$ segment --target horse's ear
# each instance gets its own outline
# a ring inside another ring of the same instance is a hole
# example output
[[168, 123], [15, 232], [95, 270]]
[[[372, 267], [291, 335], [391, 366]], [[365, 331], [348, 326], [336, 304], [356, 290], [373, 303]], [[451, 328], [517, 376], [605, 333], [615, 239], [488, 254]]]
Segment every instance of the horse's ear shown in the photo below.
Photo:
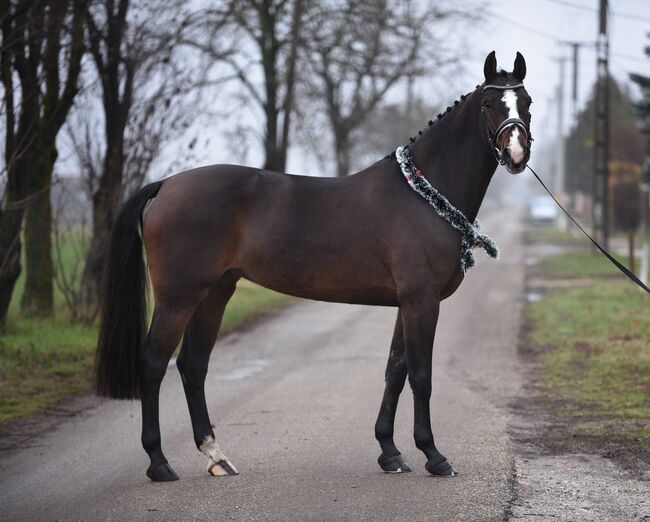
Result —
[[497, 55], [493, 50], [485, 59], [485, 65], [483, 65], [483, 73], [485, 76], [485, 82], [491, 82], [496, 77], [497, 73]]
[[497, 63], [495, 51], [492, 51], [486, 58], [484, 66], [484, 70], [485, 80], [488, 82], [492, 81], [497, 75]]
[[515, 61], [514, 66], [513, 74], [519, 81], [523, 81], [526, 75], [526, 63], [524, 57], [521, 53], [517, 52]]

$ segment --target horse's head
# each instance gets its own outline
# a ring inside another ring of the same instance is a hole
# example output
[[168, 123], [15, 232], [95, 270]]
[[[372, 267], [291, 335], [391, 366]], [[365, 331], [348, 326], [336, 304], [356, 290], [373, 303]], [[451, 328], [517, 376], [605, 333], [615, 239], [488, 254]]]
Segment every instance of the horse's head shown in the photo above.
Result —
[[530, 135], [530, 115], [529, 111], [531, 100], [523, 84], [526, 73], [526, 64], [524, 58], [518, 51], [516, 57], [512, 74], [501, 70], [497, 71], [497, 63], [494, 50], [486, 58], [484, 68], [485, 82], [481, 87], [482, 91], [481, 108], [482, 114], [481, 118], [483, 130], [486, 134], [487, 140], [494, 153], [497, 160], [513, 175], [523, 171], [529, 159], [532, 139]]

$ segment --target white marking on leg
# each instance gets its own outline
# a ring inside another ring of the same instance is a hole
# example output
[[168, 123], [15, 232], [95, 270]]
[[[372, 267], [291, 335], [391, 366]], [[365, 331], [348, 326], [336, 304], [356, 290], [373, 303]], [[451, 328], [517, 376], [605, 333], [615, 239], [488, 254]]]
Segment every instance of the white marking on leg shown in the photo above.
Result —
[[216, 462], [220, 460], [225, 460], [226, 458], [215, 439], [211, 436], [207, 436], [204, 441], [199, 448], [203, 453]]
[[[519, 141], [519, 130], [515, 127], [512, 131], [507, 149], [511, 157], [515, 163], [520, 163], [525, 157], [524, 151]], [[517, 106], [517, 95], [515, 91], [511, 89], [504, 90], [504, 93], [502, 99], [508, 110], [508, 118], [519, 118]]]
[[222, 476], [232, 474], [219, 463], [225, 461], [235, 474], [238, 474], [238, 471], [221, 450], [214, 437], [206, 436], [203, 443], [199, 446], [199, 450], [209, 458], [207, 466], [207, 469], [210, 474], [217, 476]]

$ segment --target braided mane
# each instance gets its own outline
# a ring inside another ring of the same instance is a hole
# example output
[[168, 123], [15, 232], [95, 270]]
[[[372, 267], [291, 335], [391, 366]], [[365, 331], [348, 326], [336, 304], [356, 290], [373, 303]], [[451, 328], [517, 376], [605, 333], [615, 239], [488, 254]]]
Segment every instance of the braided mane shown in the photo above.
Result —
[[[427, 126], [430, 127], [434, 125], [446, 115], [451, 112], [457, 107], [463, 104], [463, 103], [474, 91], [460, 96], [460, 99], [454, 101], [453, 105], [449, 106], [445, 111], [438, 114], [435, 120], [429, 120]], [[419, 136], [421, 136], [426, 128], [422, 130], [419, 130], [416, 136], [409, 138], [409, 143], [411, 144], [415, 142]], [[383, 158], [388, 159], [395, 158], [395, 151], [393, 151], [388, 155]], [[481, 85], [476, 85], [477, 90]]]

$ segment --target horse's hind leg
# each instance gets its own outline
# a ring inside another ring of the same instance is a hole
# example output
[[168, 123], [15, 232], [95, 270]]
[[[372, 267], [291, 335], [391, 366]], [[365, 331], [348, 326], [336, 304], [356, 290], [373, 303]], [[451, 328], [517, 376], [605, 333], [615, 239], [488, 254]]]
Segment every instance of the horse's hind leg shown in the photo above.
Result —
[[159, 422], [159, 390], [170, 358], [181, 338], [183, 331], [194, 308], [194, 303], [185, 305], [170, 305], [156, 303], [151, 326], [139, 355], [139, 376], [142, 412], [142, 445], [150, 457], [151, 463], [146, 473], [149, 478], [154, 481], [166, 481], [177, 480], [178, 476], [169, 465], [161, 449], [161, 440]]
[[403, 389], [407, 374], [407, 366], [405, 352], [404, 336], [401, 315], [398, 311], [390, 352], [385, 374], [385, 389], [379, 413], [375, 427], [375, 435], [382, 449], [378, 462], [382, 469], [388, 473], [399, 473], [412, 471], [395, 445], [393, 437], [395, 416], [399, 397]]
[[177, 360], [177, 364], [183, 383], [191, 418], [195, 442], [199, 450], [208, 456], [208, 473], [217, 476], [238, 474], [237, 470], [221, 451], [216, 441], [206, 405], [204, 386], [210, 354], [216, 341], [224, 310], [228, 301], [234, 292], [237, 281], [236, 277], [225, 276], [211, 289], [208, 295], [195, 310], [186, 329], [180, 354]]

